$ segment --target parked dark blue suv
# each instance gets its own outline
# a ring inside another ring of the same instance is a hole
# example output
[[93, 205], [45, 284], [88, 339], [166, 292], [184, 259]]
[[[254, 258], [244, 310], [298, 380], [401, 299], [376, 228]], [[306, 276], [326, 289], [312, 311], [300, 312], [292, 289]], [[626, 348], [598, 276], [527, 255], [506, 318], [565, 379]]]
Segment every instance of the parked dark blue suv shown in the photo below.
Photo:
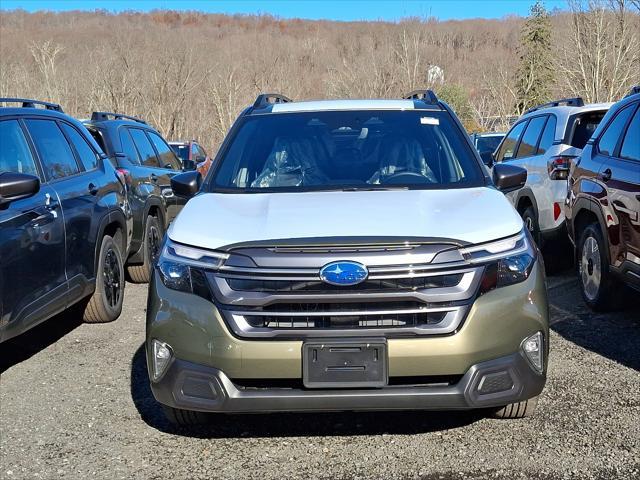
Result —
[[159, 253], [160, 244], [166, 229], [187, 200], [175, 196], [171, 190], [170, 178], [182, 170], [182, 164], [171, 148], [158, 132], [144, 121], [138, 118], [117, 113], [101, 112], [94, 112], [90, 121], [86, 121], [85, 125], [96, 141], [108, 155], [116, 169], [126, 177], [128, 188], [128, 196], [133, 215], [133, 228], [131, 252], [126, 262], [130, 279], [135, 282], [144, 283], [148, 282], [152, 266]]
[[0, 98], [0, 105], [18, 103], [17, 107], [0, 107], [0, 342], [13, 337], [75, 304], [82, 305], [84, 321], [103, 322], [115, 320], [121, 313], [124, 293], [124, 259], [127, 255], [132, 221], [126, 195], [124, 178], [116, 171], [100, 148], [80, 123], [63, 113], [59, 105], [32, 100]]

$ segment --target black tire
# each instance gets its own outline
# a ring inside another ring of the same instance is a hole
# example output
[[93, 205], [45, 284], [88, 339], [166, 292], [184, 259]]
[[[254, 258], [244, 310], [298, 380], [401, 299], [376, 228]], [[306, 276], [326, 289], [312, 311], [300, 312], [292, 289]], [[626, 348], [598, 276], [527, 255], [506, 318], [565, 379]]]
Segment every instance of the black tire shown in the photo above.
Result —
[[162, 405], [162, 408], [167, 419], [173, 424], [177, 426], [195, 426], [210, 423], [212, 414], [196, 411], [184, 410]]
[[608, 311], [621, 306], [622, 302], [623, 288], [616, 282], [611, 273], [607, 253], [607, 247], [600, 228], [596, 222], [586, 226], [580, 234], [577, 249], [577, 256], [576, 260], [578, 277], [580, 282], [582, 296], [585, 302], [592, 309], [596, 311]]
[[538, 396], [526, 400], [510, 404], [493, 411], [493, 418], [510, 419], [518, 419], [532, 416], [535, 412], [537, 406]]
[[111, 322], [118, 318], [122, 310], [125, 285], [125, 277], [123, 257], [121, 251], [121, 235], [118, 231], [114, 239], [106, 234], [102, 239], [98, 255], [95, 290], [84, 309], [83, 320], [88, 323], [100, 323]]
[[538, 220], [537, 216], [533, 207], [529, 206], [520, 214], [522, 218], [525, 226], [529, 231], [537, 246], [542, 250], [541, 238]]
[[158, 218], [150, 215], [145, 222], [145, 229], [143, 239], [143, 253], [144, 263], [140, 265], [131, 265], [127, 266], [127, 271], [132, 282], [137, 283], [149, 283], [153, 266], [160, 252], [160, 246], [164, 233]]

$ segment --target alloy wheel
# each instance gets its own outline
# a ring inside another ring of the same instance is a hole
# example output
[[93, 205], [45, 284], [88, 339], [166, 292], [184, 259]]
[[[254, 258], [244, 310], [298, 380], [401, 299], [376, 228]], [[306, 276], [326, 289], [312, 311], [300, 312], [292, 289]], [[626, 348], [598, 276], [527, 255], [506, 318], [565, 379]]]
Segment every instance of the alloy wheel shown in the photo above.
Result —
[[118, 256], [114, 250], [110, 248], [105, 255], [103, 270], [103, 286], [108, 305], [113, 308], [117, 306], [120, 300], [122, 283], [120, 273], [120, 268]]
[[585, 240], [582, 249], [582, 255], [580, 261], [580, 276], [585, 295], [589, 300], [594, 301], [598, 294], [601, 282], [601, 261], [598, 243], [594, 237], [588, 236]]
[[148, 248], [150, 263], [151, 266], [155, 265], [159, 255], [161, 241], [160, 236], [158, 229], [154, 226], [150, 226], [148, 234]]

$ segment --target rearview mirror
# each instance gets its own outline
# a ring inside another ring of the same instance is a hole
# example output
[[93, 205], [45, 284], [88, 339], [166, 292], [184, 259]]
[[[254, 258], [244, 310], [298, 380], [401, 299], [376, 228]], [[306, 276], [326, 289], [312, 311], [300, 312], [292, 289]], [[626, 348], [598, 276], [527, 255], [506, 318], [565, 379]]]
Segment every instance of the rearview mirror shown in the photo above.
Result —
[[4, 205], [14, 201], [32, 196], [40, 190], [40, 182], [38, 177], [28, 174], [8, 172], [0, 173], [0, 205]]
[[493, 166], [493, 180], [496, 187], [504, 193], [506, 193], [520, 189], [525, 185], [527, 178], [527, 172], [524, 168], [508, 164], [500, 163]]
[[197, 194], [200, 189], [202, 182], [202, 177], [200, 173], [196, 171], [190, 171], [188, 172], [180, 173], [171, 178], [171, 188], [175, 195], [185, 198], [190, 198]]

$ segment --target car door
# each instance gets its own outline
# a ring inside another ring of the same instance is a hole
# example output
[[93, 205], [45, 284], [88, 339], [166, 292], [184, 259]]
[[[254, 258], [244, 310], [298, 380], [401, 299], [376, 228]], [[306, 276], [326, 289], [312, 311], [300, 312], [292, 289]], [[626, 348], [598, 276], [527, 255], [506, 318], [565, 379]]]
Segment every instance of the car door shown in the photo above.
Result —
[[0, 207], [0, 340], [13, 336], [65, 308], [68, 287], [65, 272], [65, 237], [63, 217], [56, 192], [44, 179], [21, 121], [14, 118], [0, 121], [0, 172], [26, 173], [38, 176], [41, 181], [40, 191], [31, 197], [18, 200]]
[[[606, 186], [608, 207], [606, 220], [608, 228], [612, 264], [619, 267], [625, 260], [638, 266], [638, 274], [640, 271], [640, 111], [636, 103], [625, 108], [604, 132], [598, 145], [599, 154], [604, 155], [609, 153], [613, 144], [613, 154], [606, 156], [600, 168], [598, 179]], [[612, 140], [616, 132], [619, 140]], [[640, 276], [635, 281], [640, 285]]]
[[174, 151], [169, 146], [161, 136], [156, 133], [151, 131], [146, 131], [157, 153], [160, 164], [164, 169], [169, 180], [169, 190], [171, 197], [167, 196], [168, 200], [167, 204], [169, 211], [169, 222], [175, 217], [186, 203], [185, 198], [174, 196], [170, 186], [170, 178], [181, 172], [181, 164]]
[[165, 218], [167, 225], [163, 226], [165, 228], [175, 215], [175, 203], [173, 199], [174, 195], [171, 189], [169, 170], [161, 167], [160, 161], [154, 148], [150, 140], [143, 129], [132, 127], [128, 127], [129, 131], [140, 157], [141, 165], [138, 169], [139, 173], [146, 178], [147, 185], [149, 189], [149, 194], [161, 200], [165, 214]]
[[98, 167], [98, 153], [89, 144], [75, 127], [65, 121], [49, 119], [30, 119], [25, 122], [33, 140], [42, 164], [45, 177], [58, 195], [65, 224], [66, 240], [66, 273], [69, 284], [69, 305], [86, 294], [87, 283], [95, 277], [95, 256], [98, 227], [101, 217], [97, 207], [97, 199], [104, 193], [103, 172]]
[[[549, 114], [530, 118], [515, 152], [515, 156], [509, 163], [527, 169], [527, 180], [525, 186], [532, 191], [537, 203], [538, 211], [538, 220], [540, 228], [550, 224], [553, 217], [553, 199], [549, 197], [550, 187], [550, 179], [547, 168], [547, 164], [543, 149], [539, 150], [538, 147], [545, 127], [550, 118]], [[510, 192], [509, 196], [515, 200], [519, 192]], [[550, 125], [555, 132], [555, 116]]]
[[[523, 133], [529, 120], [524, 120], [514, 125], [505, 137], [497, 151], [496, 158], [496, 163], [509, 162], [513, 161], [515, 158], [516, 151]], [[515, 192], [506, 195], [513, 205], [515, 201]]]

